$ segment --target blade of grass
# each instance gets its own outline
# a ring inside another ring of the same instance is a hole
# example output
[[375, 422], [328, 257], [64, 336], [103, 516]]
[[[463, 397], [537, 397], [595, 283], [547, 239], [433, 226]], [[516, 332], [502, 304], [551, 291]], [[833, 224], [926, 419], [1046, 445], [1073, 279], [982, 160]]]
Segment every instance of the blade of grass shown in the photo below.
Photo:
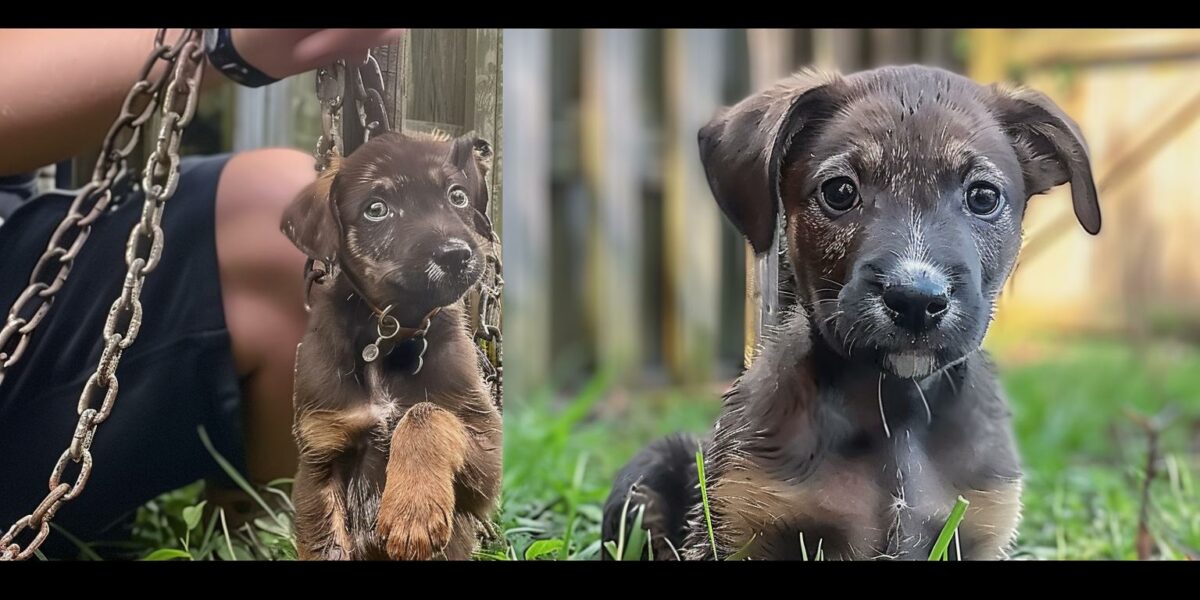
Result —
[[569, 559], [570, 548], [577, 519], [577, 511], [578, 501], [586, 470], [589, 456], [586, 452], [579, 456], [573, 476], [570, 492], [567, 494], [568, 510], [567, 527], [564, 535], [563, 546], [559, 551], [559, 560], [565, 560]]
[[726, 561], [739, 561], [744, 560], [750, 556], [750, 552], [753, 542], [753, 537], [752, 540], [735, 552], [724, 559]]
[[641, 552], [646, 542], [645, 531], [642, 527], [645, 505], [639, 505], [635, 514], [632, 528], [630, 532], [629, 540], [622, 556], [622, 560], [633, 561], [641, 560]]
[[264, 490], [278, 496], [287, 507], [289, 511], [294, 512], [295, 508], [290, 496], [285, 492], [274, 487], [269, 486], [264, 488]]
[[90, 560], [102, 561], [103, 559], [87, 544], [83, 542], [78, 538], [56, 524], [52, 522], [51, 527], [61, 534], [79, 549], [82, 554]]
[[226, 543], [231, 560], [237, 561], [237, 557], [233, 549], [232, 543], [225, 515], [223, 508], [218, 508], [220, 520]]
[[600, 540], [596, 539], [581, 550], [572, 555], [571, 560], [599, 560], [599, 553], [602, 549], [602, 545]]
[[144, 561], [160, 561], [173, 560], [179, 558], [186, 558], [190, 561], [192, 557], [189, 553], [182, 550], [170, 548], [163, 548], [155, 551], [142, 559]]
[[619, 519], [618, 536], [614, 558], [614, 560], [623, 560], [625, 543], [626, 519], [631, 498], [631, 494], [627, 494]]
[[225, 473], [244, 491], [254, 499], [271, 517], [282, 525], [277, 514], [268, 505], [252, 486], [215, 448], [210, 439], [204, 426], [200, 425], [197, 429], [202, 443]]
[[929, 561], [939, 561], [944, 560], [947, 553], [950, 542], [964, 516], [969, 503], [965, 498], [959, 495], [948, 519], [937, 539], [929, 557]]
[[701, 489], [703, 509], [706, 523], [707, 532], [711, 546], [714, 560], [720, 560], [717, 554], [717, 550], [715, 542], [715, 537], [712, 525], [710, 508], [707, 491], [707, 483], [704, 466], [702, 450], [698, 447], [695, 455], [700, 488]]
[[538, 559], [539, 557], [557, 552], [563, 543], [563, 540], [553, 539], [555, 540], [540, 540], [536, 541], [527, 548], [524, 554], [524, 559], [528, 561]]

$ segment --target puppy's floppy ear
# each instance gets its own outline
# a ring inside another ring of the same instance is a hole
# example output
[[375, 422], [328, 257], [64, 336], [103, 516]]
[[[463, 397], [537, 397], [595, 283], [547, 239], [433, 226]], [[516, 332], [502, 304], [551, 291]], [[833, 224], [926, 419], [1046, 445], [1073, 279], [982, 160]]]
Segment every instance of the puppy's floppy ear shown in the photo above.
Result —
[[333, 187], [341, 162], [336, 156], [315, 181], [302, 190], [284, 213], [281, 223], [281, 230], [292, 242], [310, 258], [329, 261], [335, 258], [339, 241], [339, 229], [336, 212], [332, 199]]
[[491, 224], [488, 218], [489, 198], [487, 183], [487, 175], [492, 169], [494, 153], [492, 145], [487, 141], [470, 132], [453, 140], [450, 158], [450, 162], [464, 173], [470, 179], [474, 178], [477, 189], [473, 190], [472, 197], [473, 208], [488, 222], [482, 224], [476, 223], [481, 234], [486, 234], [484, 228], [490, 230]]
[[1027, 193], [1031, 195], [1039, 194], [1064, 183], [1070, 182], [1074, 212], [1080, 224], [1090, 234], [1099, 233], [1101, 226], [1101, 215], [1087, 147], [1078, 125], [1047, 97], [1039, 92], [1025, 88], [1010, 88], [994, 83], [992, 109], [1012, 141], [1021, 164]]
[[826, 113], [833, 103], [827, 85], [841, 79], [837, 74], [806, 69], [778, 83], [773, 87], [719, 112], [699, 132], [700, 157], [713, 195], [726, 216], [746, 237], [756, 253], [761, 254], [769, 249], [774, 236], [780, 201], [779, 183], [781, 164], [794, 136], [811, 121]]

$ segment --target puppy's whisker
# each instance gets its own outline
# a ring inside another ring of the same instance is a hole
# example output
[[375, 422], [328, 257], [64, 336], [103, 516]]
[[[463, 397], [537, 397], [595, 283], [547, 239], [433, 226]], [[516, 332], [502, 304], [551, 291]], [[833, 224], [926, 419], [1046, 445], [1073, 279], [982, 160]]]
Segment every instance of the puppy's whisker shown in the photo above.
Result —
[[915, 379], [912, 379], [927, 415], [927, 424], [932, 424], [932, 414], [929, 405], [919, 381]]
[[885, 432], [885, 436], [890, 439], [890, 430], [884, 409], [882, 398], [882, 382], [885, 376], [883, 371], [880, 371], [877, 388], [878, 405], [881, 417], [882, 424]]
[[826, 326], [833, 320], [841, 316], [844, 311], [838, 310], [824, 319], [823, 324]]

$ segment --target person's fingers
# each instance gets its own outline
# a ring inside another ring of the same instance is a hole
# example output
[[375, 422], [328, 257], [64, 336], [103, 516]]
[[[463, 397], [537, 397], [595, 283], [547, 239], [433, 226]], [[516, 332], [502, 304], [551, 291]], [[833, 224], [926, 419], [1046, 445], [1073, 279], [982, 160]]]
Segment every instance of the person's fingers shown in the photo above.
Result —
[[270, 29], [236, 28], [231, 31], [234, 48], [248, 63], [271, 77], [283, 78], [308, 69], [296, 69], [295, 61], [291, 56], [291, 50], [297, 43], [321, 30], [317, 29]]
[[404, 30], [388, 29], [325, 29], [313, 33], [298, 41], [293, 50], [293, 58], [307, 68], [313, 68], [339, 59], [356, 60], [360, 62], [365, 59], [366, 51], [373, 47], [398, 39], [402, 35]]
[[235, 48], [247, 62], [272, 77], [283, 78], [319, 67], [341, 59], [357, 64], [363, 62], [370, 48], [392, 42], [400, 38], [406, 30], [402, 29], [233, 29], [233, 39]]

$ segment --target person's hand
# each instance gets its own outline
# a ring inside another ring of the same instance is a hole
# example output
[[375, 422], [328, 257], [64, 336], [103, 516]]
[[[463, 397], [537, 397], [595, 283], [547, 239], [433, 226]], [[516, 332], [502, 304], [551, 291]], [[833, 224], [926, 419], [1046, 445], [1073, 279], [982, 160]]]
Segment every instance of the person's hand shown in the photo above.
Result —
[[267, 75], [279, 79], [309, 71], [341, 59], [353, 64], [361, 64], [370, 48], [388, 43], [398, 39], [405, 33], [406, 29], [244, 29], [236, 28], [231, 31], [234, 47], [244, 60]]

